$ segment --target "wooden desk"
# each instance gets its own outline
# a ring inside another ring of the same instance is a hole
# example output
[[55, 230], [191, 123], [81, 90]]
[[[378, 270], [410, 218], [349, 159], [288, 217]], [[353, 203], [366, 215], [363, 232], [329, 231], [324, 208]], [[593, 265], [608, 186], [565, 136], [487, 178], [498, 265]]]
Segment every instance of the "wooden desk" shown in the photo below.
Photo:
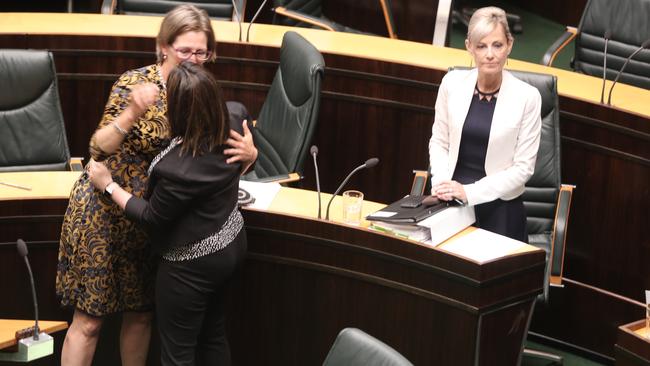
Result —
[[650, 329], [646, 328], [645, 319], [623, 325], [618, 328], [616, 347], [616, 366], [645, 366], [650, 365]]
[[[248, 239], [248, 257], [241, 271], [234, 279], [230, 291], [228, 307], [228, 328], [234, 363], [241, 365], [277, 364], [288, 365], [309, 365], [322, 363], [338, 331], [347, 325], [359, 327], [390, 344], [418, 365], [496, 365], [516, 363], [534, 301], [542, 289], [545, 256], [541, 250], [522, 244], [522, 248], [500, 258], [483, 263], [452, 254], [444, 250], [362, 228], [316, 219], [316, 192], [282, 187], [268, 210], [243, 210]], [[35, 273], [41, 313], [48, 317], [70, 315], [60, 309], [54, 295], [54, 281], [59, 230], [67, 196], [63, 187], [52, 185], [51, 199], [38, 195], [42, 206], [25, 205], [30, 199], [0, 201], [0, 223], [15, 225], [14, 234], [22, 236], [30, 243], [30, 259]], [[30, 310], [22, 305], [30, 300], [24, 276], [17, 276], [20, 263], [12, 243], [16, 238], [0, 230], [0, 276], [16, 280], [2, 282], [0, 291], [22, 300], [0, 303], [0, 313], [5, 316], [28, 317]], [[51, 211], [53, 224], [48, 231], [33, 232], [31, 226], [43, 219], [39, 212], [51, 201], [59, 201], [58, 211]], [[30, 182], [36, 186], [52, 177], [50, 173], [24, 173], [21, 180], [14, 176], [16, 185]], [[368, 213], [384, 206], [373, 202], [364, 202], [364, 211]], [[333, 203], [332, 217], [340, 217], [338, 198]], [[101, 365], [114, 365], [117, 359], [101, 358]], [[100, 342], [116, 342], [104, 337]], [[493, 243], [476, 243], [478, 247]]]
[[[34, 320], [1, 319], [0, 320], [0, 350], [2, 350], [16, 345], [15, 332], [32, 326], [34, 325]], [[68, 325], [66, 321], [39, 321], [39, 327], [42, 333], [43, 332], [51, 335], [52, 333], [67, 329]]]
[[[563, 182], [578, 185], [573, 199], [564, 270], [566, 280], [564, 289], [552, 289], [549, 305], [537, 307], [532, 327], [536, 332], [613, 358], [616, 327], [639, 318], [644, 311], [627, 299], [642, 301], [638, 288], [650, 288], [650, 268], [640, 264], [650, 262], [650, 251], [638, 249], [650, 247], [650, 239], [643, 229], [648, 223], [650, 168], [650, 91], [618, 84], [613, 94], [614, 107], [600, 105], [600, 79], [516, 60], [509, 60], [508, 68], [555, 74], [558, 78], [561, 126]], [[304, 29], [291, 29], [302, 34], [324, 54], [326, 65], [319, 119], [313, 141], [320, 149], [321, 186], [325, 192], [333, 192], [346, 173], [370, 157], [379, 157], [379, 165], [352, 178], [349, 187], [362, 190], [370, 201], [393, 202], [411, 189], [411, 169], [425, 169], [428, 165], [428, 142], [434, 115], [434, 104], [440, 80], [450, 65], [469, 65], [470, 59], [464, 51], [384, 38]], [[123, 71], [154, 62], [154, 39], [161, 18], [75, 14], [34, 14], [0, 13], [0, 47], [48, 49], [54, 52], [62, 104], [72, 155], [86, 157], [88, 141], [99, 119], [112, 84]], [[214, 22], [219, 43], [217, 64], [207, 65], [219, 78], [227, 98], [244, 102], [255, 117], [258, 113], [278, 65], [280, 38], [289, 28], [258, 24], [251, 27], [251, 43], [239, 43], [237, 25], [229, 22]], [[315, 189], [313, 166], [306, 162], [303, 188]]]

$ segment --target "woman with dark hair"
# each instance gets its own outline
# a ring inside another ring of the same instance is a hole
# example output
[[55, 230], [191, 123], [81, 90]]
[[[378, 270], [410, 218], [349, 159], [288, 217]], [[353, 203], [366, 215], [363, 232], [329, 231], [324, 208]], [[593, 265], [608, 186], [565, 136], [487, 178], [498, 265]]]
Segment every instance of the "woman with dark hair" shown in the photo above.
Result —
[[172, 138], [169, 146], [154, 158], [149, 169], [149, 185], [144, 198], [134, 197], [112, 179], [110, 171], [102, 163], [92, 162], [89, 167], [89, 176], [96, 189], [110, 192], [111, 199], [124, 211], [127, 217], [144, 225], [150, 235], [151, 244], [161, 255], [155, 290], [157, 321], [161, 339], [162, 365], [230, 365], [230, 355], [225, 333], [223, 313], [223, 299], [226, 282], [245, 255], [246, 239], [242, 218], [237, 205], [240, 164], [228, 164], [224, 152], [230, 129], [242, 129], [237, 120], [228, 121], [228, 114], [218, 84], [212, 75], [201, 67], [190, 63], [182, 63], [171, 71], [167, 84], [168, 100], [168, 118]]
[[[122, 366], [145, 366], [151, 330], [155, 268], [146, 235], [140, 227], [126, 217], [113, 202], [90, 184], [87, 174], [82, 174], [73, 187], [61, 231], [56, 282], [56, 291], [63, 306], [75, 309], [73, 319], [65, 339], [62, 352], [62, 364], [69, 366], [87, 366], [91, 364], [104, 318], [109, 314], [121, 313], [120, 350]], [[95, 161], [101, 161], [110, 168], [117, 183], [134, 196], [141, 197], [147, 186], [147, 171], [153, 158], [170, 143], [170, 128], [167, 119], [167, 82], [172, 69], [181, 62], [190, 62], [201, 65], [216, 58], [217, 46], [211, 22], [206, 12], [192, 5], [185, 4], [172, 9], [163, 19], [156, 39], [157, 63], [125, 72], [113, 85], [100, 122], [90, 141], [90, 156]], [[231, 147], [224, 152], [230, 156], [228, 162], [242, 162], [245, 169], [258, 157], [250, 133], [243, 123], [246, 114], [240, 109], [230, 114], [240, 113], [238, 133], [233, 129], [227, 142]]]

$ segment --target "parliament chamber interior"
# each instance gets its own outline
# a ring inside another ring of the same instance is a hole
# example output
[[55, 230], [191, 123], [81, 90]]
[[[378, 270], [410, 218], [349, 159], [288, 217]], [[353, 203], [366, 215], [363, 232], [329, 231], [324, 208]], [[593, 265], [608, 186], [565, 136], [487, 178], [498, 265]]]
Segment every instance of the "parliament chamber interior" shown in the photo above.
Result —
[[[260, 156], [240, 185], [255, 196], [255, 204], [241, 207], [248, 243], [245, 262], [228, 284], [225, 314], [233, 365], [650, 365], [650, 297], [650, 235], [643, 233], [650, 220], [650, 0], [436, 0], [304, 0], [198, 0], [189, 3], [206, 8], [217, 40], [216, 59], [204, 65], [217, 78], [226, 100], [241, 102], [256, 122], [252, 136]], [[30, 279], [16, 248], [18, 238], [27, 243], [42, 330], [54, 338], [51, 354], [30, 362], [36, 365], [60, 365], [62, 347], [73, 312], [61, 305], [55, 290], [61, 229], [72, 188], [90, 159], [89, 146], [115, 82], [123, 72], [156, 63], [156, 36], [165, 13], [185, 1], [83, 0], [0, 1], [0, 282], [5, 299], [0, 305], [0, 365], [15, 365], [6, 354], [21, 352], [18, 330], [29, 327], [35, 316]], [[530, 244], [497, 239], [465, 224], [433, 245], [382, 228], [364, 219], [358, 226], [345, 223], [341, 187], [363, 192], [362, 219], [414, 192], [418, 176], [428, 177], [430, 140], [440, 86], [448, 70], [476, 67], [465, 46], [468, 23], [474, 9], [493, 4], [504, 9], [515, 41], [505, 69], [541, 91], [541, 141], [534, 173], [523, 193]], [[103, 325], [92, 365], [119, 365], [120, 314], [110, 314]], [[160, 365], [159, 341], [155, 325], [146, 365]], [[350, 353], [375, 351], [355, 363]], [[41, 56], [21, 60], [21, 53], [39, 51]]]

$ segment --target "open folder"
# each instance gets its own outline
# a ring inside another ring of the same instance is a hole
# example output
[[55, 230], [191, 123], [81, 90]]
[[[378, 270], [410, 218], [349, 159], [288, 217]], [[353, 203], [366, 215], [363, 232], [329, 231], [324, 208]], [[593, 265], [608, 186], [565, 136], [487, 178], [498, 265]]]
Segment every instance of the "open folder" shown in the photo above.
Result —
[[[421, 202], [428, 196], [407, 196], [399, 200], [372, 214], [365, 218], [370, 221], [380, 221], [390, 223], [417, 223], [451, 206], [459, 205], [453, 201], [438, 201], [432, 205], [426, 205]], [[418, 207], [406, 207], [415, 205]]]

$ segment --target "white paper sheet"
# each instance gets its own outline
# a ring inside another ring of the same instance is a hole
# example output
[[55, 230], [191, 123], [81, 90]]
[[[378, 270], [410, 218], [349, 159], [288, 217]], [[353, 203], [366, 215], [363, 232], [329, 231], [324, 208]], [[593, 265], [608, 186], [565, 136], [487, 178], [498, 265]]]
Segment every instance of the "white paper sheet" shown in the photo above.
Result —
[[527, 244], [492, 232], [480, 229], [477, 229], [473, 231], [449, 241], [438, 247], [439, 249], [456, 254], [475, 261], [482, 263], [509, 255], [516, 252], [526, 246]]

